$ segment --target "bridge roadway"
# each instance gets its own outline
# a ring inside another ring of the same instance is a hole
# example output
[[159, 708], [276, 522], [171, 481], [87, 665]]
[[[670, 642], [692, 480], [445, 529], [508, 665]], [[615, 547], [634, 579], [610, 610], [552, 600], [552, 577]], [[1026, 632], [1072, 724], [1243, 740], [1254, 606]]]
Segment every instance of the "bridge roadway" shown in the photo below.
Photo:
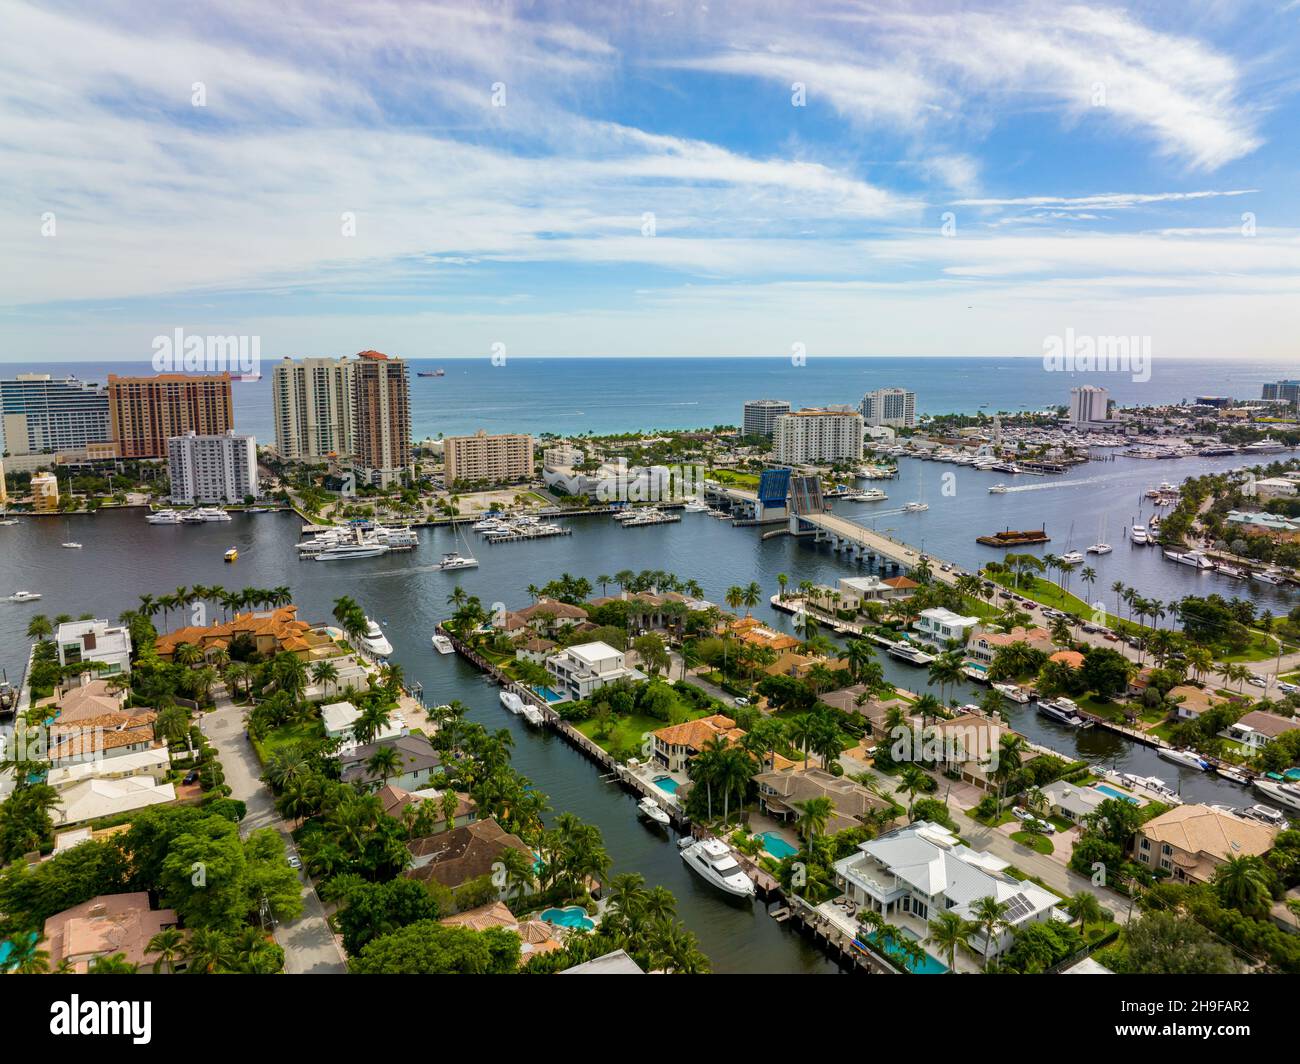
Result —
[[[827, 513], [796, 515], [790, 517], [790, 532], [795, 535], [815, 535], [815, 542], [829, 542], [834, 550], [848, 550], [853, 556], [865, 559], [874, 556], [899, 568], [913, 569], [921, 564], [923, 554], [916, 549], [835, 514]], [[945, 572], [939, 568], [940, 560], [927, 556], [932, 563], [933, 578], [948, 583], [955, 583], [958, 572]]]

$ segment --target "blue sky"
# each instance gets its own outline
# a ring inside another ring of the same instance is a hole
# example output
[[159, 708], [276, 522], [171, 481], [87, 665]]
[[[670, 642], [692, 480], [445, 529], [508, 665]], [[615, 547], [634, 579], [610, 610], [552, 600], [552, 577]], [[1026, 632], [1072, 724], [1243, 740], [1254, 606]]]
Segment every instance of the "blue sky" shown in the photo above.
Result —
[[1156, 356], [1254, 360], [1295, 358], [1300, 283], [1298, 2], [1081, 5], [1050, 3], [647, 3], [633, 4], [227, 3], [198, 8], [145, 1], [82, 11], [80, 5], [6, 0], [0, 8], [0, 362], [147, 358], [153, 336], [186, 331], [261, 336], [263, 356], [350, 353], [370, 346], [408, 357], [487, 356], [498, 342], [512, 355], [785, 355], [798, 343], [811, 355], [1036, 355], [1050, 334], [1150, 335]]

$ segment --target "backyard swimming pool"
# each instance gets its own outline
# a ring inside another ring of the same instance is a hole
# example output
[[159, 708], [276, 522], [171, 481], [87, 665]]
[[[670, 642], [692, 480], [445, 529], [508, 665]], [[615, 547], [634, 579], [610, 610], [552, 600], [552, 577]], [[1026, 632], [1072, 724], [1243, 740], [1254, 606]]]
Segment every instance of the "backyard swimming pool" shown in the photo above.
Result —
[[[903, 956], [901, 950], [891, 942], [883, 947], [878, 940], [878, 932], [872, 932], [867, 937], [869, 941], [883, 951], [890, 959], [903, 966], [909, 971], [915, 974], [944, 974], [949, 970], [945, 965], [927, 953], [919, 964], [910, 959]], [[905, 927], [900, 929], [905, 936], [914, 942], [919, 941], [916, 935]]]
[[678, 781], [672, 777], [667, 775], [657, 777], [653, 780], [654, 784], [662, 790], [668, 793], [672, 794], [676, 793], [680, 785]]
[[551, 908], [544, 910], [541, 914], [541, 919], [554, 925], [569, 928], [581, 928], [587, 930], [593, 929], [595, 924], [587, 915], [585, 909], [580, 906], [572, 906], [564, 908]]
[[1115, 789], [1104, 784], [1098, 783], [1093, 785], [1095, 789], [1111, 798], [1119, 799], [1133, 805], [1139, 805], [1138, 799]]
[[766, 851], [779, 860], [798, 853], [797, 847], [793, 846], [780, 835], [773, 831], [761, 833]]
[[566, 701], [565, 697], [552, 689], [548, 686], [543, 685], [533, 686], [532, 690], [549, 704]]

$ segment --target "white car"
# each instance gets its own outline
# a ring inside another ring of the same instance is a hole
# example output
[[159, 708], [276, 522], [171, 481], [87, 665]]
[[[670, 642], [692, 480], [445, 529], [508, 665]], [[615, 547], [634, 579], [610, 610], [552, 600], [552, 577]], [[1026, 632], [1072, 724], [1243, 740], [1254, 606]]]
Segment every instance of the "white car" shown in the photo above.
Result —
[[746, 707], [750, 705], [750, 700], [747, 698], [742, 696], [734, 698], [734, 705], [741, 707]]
[[1278, 680], [1277, 683], [1277, 687], [1285, 693], [1294, 693], [1300, 690], [1300, 686], [1289, 682]]
[[287, 858], [287, 862], [290, 867], [295, 870], [299, 870], [302, 866], [301, 861], [297, 854], [289, 854]]
[[1268, 682], [1266, 678], [1257, 674], [1253, 674], [1249, 677], [1247, 682], [1256, 687], [1265, 688]]
[[1046, 821], [1036, 817], [1027, 810], [1021, 807], [1014, 807], [1012, 811], [1013, 815], [1022, 821], [1027, 823], [1032, 822], [1038, 825], [1040, 831], [1046, 834], [1054, 834], [1056, 830], [1054, 825]]

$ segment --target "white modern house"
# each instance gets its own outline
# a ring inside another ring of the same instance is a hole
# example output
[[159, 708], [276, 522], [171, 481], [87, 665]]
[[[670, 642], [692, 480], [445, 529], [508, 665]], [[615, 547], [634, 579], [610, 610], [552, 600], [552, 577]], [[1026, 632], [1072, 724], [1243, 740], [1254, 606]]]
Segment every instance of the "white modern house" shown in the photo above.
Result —
[[912, 627], [926, 641], [942, 646], [951, 640], [965, 645], [969, 635], [979, 622], [977, 617], [960, 615], [944, 607], [934, 607], [922, 611]]
[[[340, 756], [350, 752], [359, 745], [354, 730], [355, 723], [362, 717], [362, 712], [350, 702], [342, 701], [321, 706], [321, 716], [327, 738], [334, 739], [342, 739], [343, 743], [339, 751]], [[386, 723], [369, 742], [376, 743], [394, 739], [409, 734], [409, 729], [404, 718], [399, 713], [391, 713]]]
[[85, 661], [101, 663], [105, 667], [97, 671], [99, 675], [129, 674], [132, 645], [128, 627], [101, 619], [61, 623], [55, 633], [60, 665], [66, 666]]
[[[956, 834], [932, 822], [920, 821], [860, 844], [857, 853], [834, 863], [836, 884], [853, 902], [882, 914], [888, 921], [916, 931], [923, 940], [928, 934], [928, 921], [940, 912], [951, 910], [967, 921], [973, 918], [973, 904], [983, 897], [993, 897], [1008, 906], [1004, 918], [1012, 929], [1057, 918], [1057, 896], [1032, 882], [1014, 879], [1006, 871], [1010, 864], [988, 853], [975, 852], [958, 841]], [[1013, 930], [1005, 930], [994, 940], [988, 954], [995, 956], [1011, 945]], [[979, 954], [985, 953], [984, 935], [973, 933], [969, 944]]]
[[588, 698], [594, 691], [621, 678], [642, 678], [642, 674], [626, 665], [623, 652], [603, 642], [592, 642], [569, 647], [547, 659], [546, 667], [554, 678], [556, 691], [566, 698], [576, 700]]

